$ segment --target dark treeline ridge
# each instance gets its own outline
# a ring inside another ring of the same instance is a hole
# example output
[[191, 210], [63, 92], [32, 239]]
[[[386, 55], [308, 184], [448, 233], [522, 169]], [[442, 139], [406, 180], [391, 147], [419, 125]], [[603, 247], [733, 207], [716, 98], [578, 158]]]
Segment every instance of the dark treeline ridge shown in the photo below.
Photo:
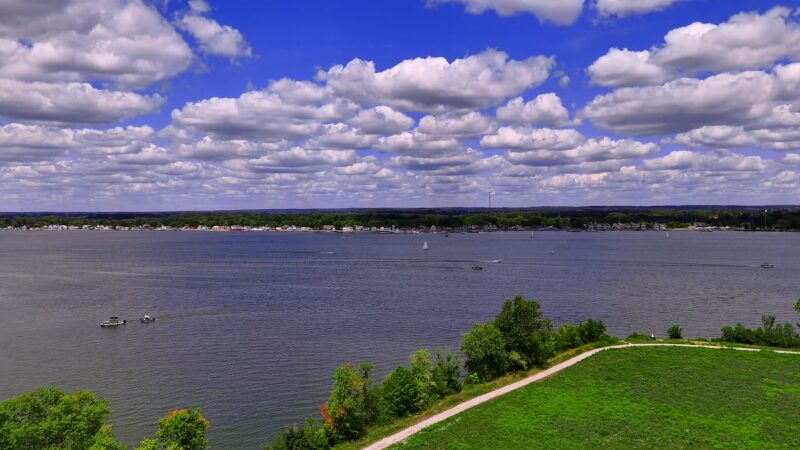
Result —
[[580, 229], [590, 223], [658, 223], [673, 228], [686, 227], [696, 222], [711, 226], [740, 228], [752, 230], [766, 228], [772, 230], [800, 230], [800, 206], [768, 206], [750, 207], [728, 206], [677, 206], [673, 207], [550, 207], [509, 209], [461, 208], [420, 209], [289, 210], [132, 213], [0, 213], [0, 228], [25, 226], [32, 228], [54, 225], [82, 226], [89, 225], [140, 227], [145, 225], [174, 227], [221, 226], [275, 226], [291, 225], [319, 229], [328, 224], [340, 228], [346, 226], [416, 228], [420, 227], [459, 228], [490, 225], [501, 229], [516, 227], [533, 228], [552, 227], [562, 229]]

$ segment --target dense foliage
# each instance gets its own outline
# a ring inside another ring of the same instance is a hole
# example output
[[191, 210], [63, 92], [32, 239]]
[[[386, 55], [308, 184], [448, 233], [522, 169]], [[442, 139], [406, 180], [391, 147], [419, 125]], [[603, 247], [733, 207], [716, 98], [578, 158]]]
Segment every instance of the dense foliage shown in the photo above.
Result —
[[208, 442], [205, 435], [210, 423], [202, 415], [198, 409], [177, 409], [169, 412], [167, 416], [160, 418], [156, 438], [145, 438], [136, 450], [203, 450], [209, 448]]
[[42, 388], [6, 400], [0, 403], [0, 449], [119, 449], [124, 447], [114, 441], [109, 426], [104, 424], [111, 412], [106, 401], [87, 391], [79, 391], [71, 394], [67, 394], [55, 388]]
[[[127, 448], [115, 440], [111, 431], [111, 426], [105, 423], [111, 412], [105, 399], [99, 398], [89, 391], [83, 391], [67, 394], [55, 388], [41, 388], [0, 402], [0, 449], [99, 450], [123, 450]], [[159, 426], [155, 438], [143, 440], [137, 450], [202, 450], [209, 447], [205, 436], [209, 423], [198, 410], [179, 409], [172, 411], [165, 417], [159, 420]]]
[[765, 214], [763, 207], [692, 207], [611, 208], [607, 207], [563, 208], [542, 207], [518, 209], [472, 209], [462, 208], [440, 209], [375, 209], [300, 211], [237, 211], [162, 213], [104, 213], [12, 214], [0, 215], [0, 228], [11, 226], [39, 227], [57, 224], [76, 225], [140, 226], [144, 225], [181, 227], [202, 225], [209, 226], [273, 226], [292, 225], [319, 228], [325, 225], [344, 226], [390, 227], [394, 226], [404, 228], [422, 227], [457, 228], [490, 225], [501, 228], [528, 227], [582, 228], [586, 223], [659, 223], [675, 228], [686, 227], [695, 222], [702, 222], [714, 226], [726, 226], [750, 229], [764, 229], [785, 230], [800, 230], [800, 208], [770, 207]]
[[[776, 324], [776, 316], [772, 315], [764, 315], [762, 318], [762, 326], [755, 329], [748, 328], [738, 322], [734, 327], [728, 326], [723, 327], [721, 331], [722, 334], [720, 339], [723, 341], [755, 345], [789, 348], [800, 347], [800, 335], [795, 330], [794, 326], [790, 323]], [[798, 299], [794, 306], [795, 311], [800, 312], [800, 299]], [[798, 329], [800, 329], [800, 322], [798, 322]]]
[[509, 370], [523, 370], [536, 366], [542, 366], [558, 350], [562, 351], [607, 338], [604, 322], [589, 319], [576, 325], [567, 323], [560, 326], [557, 332], [553, 332], [551, 321], [544, 317], [538, 301], [517, 296], [504, 302], [501, 311], [492, 322], [475, 324], [471, 330], [463, 336], [461, 349], [466, 358], [465, 365], [470, 377], [480, 381], [488, 381], [504, 374]]

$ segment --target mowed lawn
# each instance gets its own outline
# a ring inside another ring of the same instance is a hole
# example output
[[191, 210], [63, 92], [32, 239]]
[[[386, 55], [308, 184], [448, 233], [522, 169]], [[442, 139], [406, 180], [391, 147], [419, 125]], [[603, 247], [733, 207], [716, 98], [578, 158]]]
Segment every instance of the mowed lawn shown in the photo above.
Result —
[[800, 448], [800, 355], [783, 355], [770, 352], [757, 353], [728, 350], [657, 347], [605, 350], [550, 378], [500, 397], [426, 429], [393, 448], [502, 449], [561, 448], [643, 448]]

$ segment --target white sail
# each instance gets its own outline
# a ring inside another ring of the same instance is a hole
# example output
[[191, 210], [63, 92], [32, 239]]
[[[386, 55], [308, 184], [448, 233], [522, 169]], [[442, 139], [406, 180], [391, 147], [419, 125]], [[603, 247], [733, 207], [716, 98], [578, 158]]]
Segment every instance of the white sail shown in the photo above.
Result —
[[427, 241], [424, 241], [423, 248], [423, 250], [428, 250], [429, 247], [428, 246]]

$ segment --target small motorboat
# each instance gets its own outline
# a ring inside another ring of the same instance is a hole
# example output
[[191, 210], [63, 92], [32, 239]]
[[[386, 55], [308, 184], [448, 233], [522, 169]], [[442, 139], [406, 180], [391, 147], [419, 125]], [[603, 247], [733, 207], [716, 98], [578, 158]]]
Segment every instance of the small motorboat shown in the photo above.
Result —
[[126, 320], [120, 320], [119, 317], [115, 316], [110, 316], [108, 320], [101, 322], [100, 326], [103, 327], [114, 327], [124, 325], [126, 324]]
[[472, 270], [483, 270], [482, 266], [472, 266]]
[[760, 267], [766, 269], [774, 268], [774, 265], [767, 262], [765, 262], [761, 264]]
[[153, 317], [148, 315], [144, 315], [139, 319], [141, 323], [150, 323], [156, 321], [156, 318]]

